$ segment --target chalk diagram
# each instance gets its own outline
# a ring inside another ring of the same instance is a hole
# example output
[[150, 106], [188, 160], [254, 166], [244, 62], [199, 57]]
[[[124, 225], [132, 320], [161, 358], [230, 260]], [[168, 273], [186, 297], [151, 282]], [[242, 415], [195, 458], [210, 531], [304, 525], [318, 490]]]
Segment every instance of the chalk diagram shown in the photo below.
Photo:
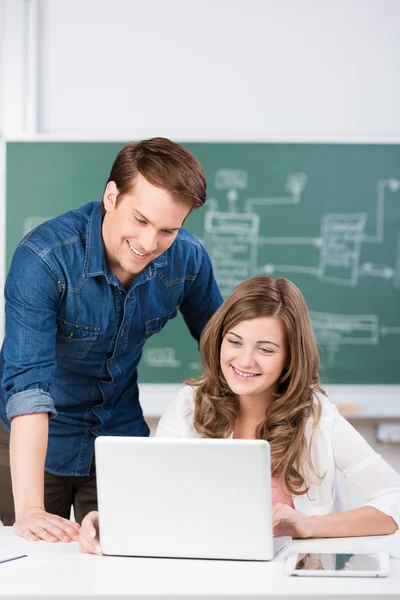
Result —
[[144, 352], [143, 360], [146, 366], [154, 368], [179, 368], [182, 363], [176, 359], [176, 352], [174, 348], [170, 347], [164, 348], [146, 348]]
[[[377, 182], [376, 231], [374, 235], [366, 235], [365, 228], [369, 216], [367, 212], [351, 213], [322, 213], [320, 233], [314, 237], [263, 237], [260, 233], [260, 216], [257, 211], [258, 207], [278, 205], [296, 205], [300, 203], [302, 194], [307, 182], [307, 173], [289, 173], [286, 180], [285, 193], [280, 197], [245, 198], [243, 213], [238, 210], [239, 193], [247, 189], [248, 171], [237, 169], [220, 169], [215, 173], [214, 188], [225, 192], [228, 205], [226, 212], [219, 210], [217, 198], [210, 198], [204, 222], [204, 243], [210, 255], [216, 277], [224, 298], [244, 279], [260, 274], [290, 276], [290, 273], [302, 273], [339, 286], [357, 287], [360, 277], [380, 277], [400, 290], [400, 228], [397, 237], [397, 247], [392, 265], [378, 264], [369, 262], [359, 263], [363, 244], [381, 244], [384, 240], [384, 213], [388, 195], [398, 193], [397, 200], [400, 204], [400, 179], [382, 179]], [[380, 325], [378, 315], [347, 315], [310, 311], [316, 337], [319, 344], [327, 347], [327, 366], [333, 366], [336, 353], [341, 345], [377, 345], [381, 336], [400, 335], [400, 326]], [[266, 245], [285, 246], [297, 246], [312, 245], [319, 251], [318, 264], [306, 266], [277, 264], [259, 265], [259, 248]]]

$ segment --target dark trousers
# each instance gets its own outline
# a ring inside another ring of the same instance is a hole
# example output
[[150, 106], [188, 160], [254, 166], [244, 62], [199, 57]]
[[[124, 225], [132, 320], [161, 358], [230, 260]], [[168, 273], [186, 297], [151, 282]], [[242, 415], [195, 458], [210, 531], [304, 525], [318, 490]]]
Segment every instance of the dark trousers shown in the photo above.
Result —
[[[69, 519], [71, 514], [71, 506], [74, 508], [75, 519], [79, 524], [87, 513], [93, 510], [97, 510], [97, 494], [95, 464], [93, 459], [89, 475], [81, 477], [77, 476], [58, 476], [45, 472], [44, 481], [44, 493], [45, 511]], [[15, 521], [15, 516], [10, 469], [9, 450], [9, 444], [10, 436], [0, 424], [0, 521], [6, 526], [11, 526]]]

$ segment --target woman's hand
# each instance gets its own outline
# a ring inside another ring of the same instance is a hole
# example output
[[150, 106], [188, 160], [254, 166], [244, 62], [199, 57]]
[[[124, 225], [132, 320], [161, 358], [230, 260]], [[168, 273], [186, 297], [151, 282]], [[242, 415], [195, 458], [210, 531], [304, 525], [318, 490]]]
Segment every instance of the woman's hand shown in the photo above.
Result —
[[79, 534], [79, 549], [84, 553], [102, 555], [102, 550], [99, 541], [99, 532], [98, 511], [92, 511], [86, 515], [82, 522]]
[[313, 518], [298, 512], [288, 505], [278, 503], [273, 506], [273, 532], [275, 536], [290, 536], [293, 538], [309, 538], [314, 537], [315, 531], [315, 523]]

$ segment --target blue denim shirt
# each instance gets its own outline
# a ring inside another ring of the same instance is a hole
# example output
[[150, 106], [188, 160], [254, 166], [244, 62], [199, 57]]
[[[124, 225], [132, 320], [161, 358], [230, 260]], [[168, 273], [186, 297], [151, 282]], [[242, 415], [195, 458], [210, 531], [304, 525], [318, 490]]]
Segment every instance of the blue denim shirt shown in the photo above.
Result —
[[26, 414], [46, 412], [50, 415], [46, 471], [58, 475], [88, 475], [93, 454], [94, 440], [97, 435], [119, 435], [146, 436], [150, 433], [143, 417], [138, 397], [137, 370], [143, 345], [152, 334], [158, 332], [180, 310], [193, 336], [198, 340], [204, 326], [223, 301], [214, 278], [210, 260], [204, 248], [197, 239], [182, 229], [169, 249], [149, 264], [135, 277], [128, 292], [108, 266], [101, 234], [102, 218], [100, 203], [96, 202], [62, 215], [45, 223], [26, 236], [15, 252], [5, 286], [6, 308], [6, 335], [0, 358], [0, 419], [8, 431], [12, 417]]

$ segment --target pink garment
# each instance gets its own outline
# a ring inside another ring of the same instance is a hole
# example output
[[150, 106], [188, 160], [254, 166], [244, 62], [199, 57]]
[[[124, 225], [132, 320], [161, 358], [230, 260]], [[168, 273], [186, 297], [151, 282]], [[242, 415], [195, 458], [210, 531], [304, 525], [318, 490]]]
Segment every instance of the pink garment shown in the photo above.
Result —
[[293, 499], [289, 492], [285, 494], [280, 483], [280, 476], [275, 476], [271, 478], [272, 494], [272, 504], [274, 505], [278, 503], [285, 504], [289, 505], [290, 507], [294, 508]]

